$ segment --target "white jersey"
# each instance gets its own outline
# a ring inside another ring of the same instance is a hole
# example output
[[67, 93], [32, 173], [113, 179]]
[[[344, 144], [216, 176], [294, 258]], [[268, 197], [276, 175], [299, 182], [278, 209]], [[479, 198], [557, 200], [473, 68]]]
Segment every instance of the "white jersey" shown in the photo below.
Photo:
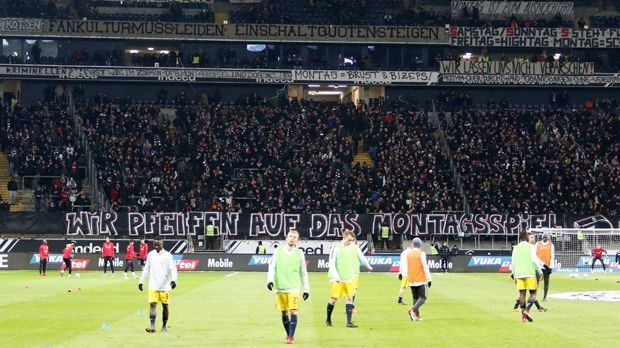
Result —
[[406, 278], [408, 276], [407, 272], [402, 271], [405, 269], [406, 271], [406, 265], [404, 265], [408, 262], [407, 259], [407, 255], [411, 248], [405, 248], [400, 255], [399, 270], [399, 274]]
[[146, 263], [143, 270], [139, 283], [143, 284], [145, 280], [148, 276], [149, 290], [167, 291], [171, 290], [170, 282], [177, 280], [177, 272], [176, 265], [172, 256], [168, 251], [162, 249], [158, 252], [155, 250], [150, 251], [147, 256]]
[[[432, 281], [431, 275], [427, 260], [426, 253], [421, 251], [420, 256], [420, 261], [426, 278], [426, 282], [408, 282], [409, 286], [419, 286], [424, 285]], [[408, 277], [408, 271], [409, 273], [408, 266], [409, 268], [408, 259], [408, 253], [415, 250], [419, 250], [419, 248], [412, 248], [408, 249], [401, 254], [401, 256], [404, 256], [404, 261], [406, 262], [401, 262], [400, 268], [400, 272], [404, 277]]]

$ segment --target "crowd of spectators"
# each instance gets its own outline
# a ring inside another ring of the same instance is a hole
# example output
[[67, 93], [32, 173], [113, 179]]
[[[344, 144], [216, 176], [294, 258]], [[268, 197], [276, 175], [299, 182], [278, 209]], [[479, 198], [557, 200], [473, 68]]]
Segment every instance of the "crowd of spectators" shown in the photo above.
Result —
[[620, 171], [619, 161], [620, 147], [617, 131], [620, 125], [620, 107], [615, 99], [589, 100], [576, 108], [570, 104], [568, 94], [564, 92], [552, 95], [549, 106], [534, 108], [523, 105], [516, 109], [503, 100], [498, 103], [491, 100], [487, 106], [473, 105], [469, 96], [463, 93], [444, 93], [438, 99], [444, 129], [472, 211], [491, 213], [566, 213], [579, 215], [599, 213], [617, 215], [619, 204], [618, 187]]
[[146, 21], [151, 22], [155, 21], [164, 22], [181, 22], [204, 23], [214, 23], [214, 13], [211, 7], [202, 8], [201, 10], [187, 11], [184, 7], [185, 3], [174, 1], [170, 2], [135, 2], [131, 4], [152, 4], [150, 5], [161, 4], [161, 7], [156, 7], [164, 10], [157, 13], [152, 13], [148, 12], [140, 13], [121, 11], [125, 8], [130, 7], [145, 7], [143, 6], [128, 6], [124, 3], [118, 7], [115, 11], [109, 11], [112, 5], [98, 7], [94, 6], [90, 7], [86, 16], [90, 20], [108, 20], [131, 21]]
[[620, 70], [620, 58], [610, 54], [604, 59], [598, 51], [576, 51], [569, 54], [558, 54], [553, 51], [545, 51], [528, 55], [502, 52], [490, 54], [484, 52], [465, 58], [464, 53], [457, 53], [453, 50], [436, 53], [428, 62], [415, 55], [406, 58], [411, 60], [401, 62], [393, 60], [386, 61], [384, 53], [370, 50], [365, 54], [360, 53], [358, 57], [341, 55], [328, 59], [324, 51], [307, 49], [307, 54], [301, 55], [298, 48], [289, 48], [281, 54], [279, 47], [268, 44], [262, 52], [253, 52], [242, 57], [239, 56], [236, 49], [232, 47], [221, 47], [215, 51], [207, 48], [187, 51], [182, 50], [150, 51], [126, 54], [120, 48], [108, 49], [99, 49], [92, 53], [86, 48], [69, 51], [66, 56], [54, 57], [41, 56], [40, 47], [35, 42], [25, 62], [22, 57], [10, 55], [8, 56], [0, 55], [0, 64], [37, 64], [115, 66], [209, 68], [282, 69], [304, 68], [350, 70], [438, 70], [441, 61], [520, 61], [558, 63], [573, 62], [593, 62], [595, 71], [601, 73], [612, 73]]
[[415, 26], [441, 26], [449, 25], [476, 27], [509, 27], [574, 28], [594, 27], [617, 28], [620, 21], [620, 16], [590, 16], [588, 21], [585, 17], [580, 16], [570, 19], [557, 15], [550, 18], [538, 18], [534, 19], [512, 16], [491, 19], [481, 18], [477, 9], [470, 10], [466, 8], [457, 16], [452, 16], [449, 7], [444, 10], [440, 10], [418, 6], [413, 3], [406, 5], [398, 1], [386, 0], [372, 2], [361, 0], [354, 1], [290, 0], [265, 0], [258, 3], [240, 5], [231, 12], [231, 22], [236, 23], [281, 23], [304, 24], [360, 25], [392, 25]]
[[211, 4], [206, 1], [155, 1], [133, 0], [88, 0], [88, 5], [94, 7], [103, 7], [126, 8], [154, 8], [158, 9], [161, 8], [166, 9], [175, 6], [185, 9], [201, 9]]
[[[160, 118], [158, 107], [150, 105], [103, 103], [88, 103], [79, 108], [100, 171], [99, 176], [114, 207], [135, 206], [131, 209], [160, 211], [217, 210], [279, 212], [345, 212], [414, 211], [425, 212], [460, 208], [459, 198], [453, 191], [446, 169], [447, 160], [433, 136], [433, 129], [423, 112], [417, 108], [396, 108], [378, 105], [373, 107], [308, 101], [287, 103], [279, 107], [270, 106], [255, 95], [236, 105], [216, 103], [196, 104], [177, 103], [177, 118], [172, 121]], [[375, 167], [351, 163], [361, 141], [365, 141], [375, 160]]]
[[309, 24], [356, 25], [368, 25], [379, 24], [385, 11], [397, 11], [403, 6], [396, 1], [384, 0], [367, 1], [363, 0], [275, 0], [267, 0], [252, 4], [241, 4], [231, 11], [231, 22], [236, 23], [276, 23]]
[[[573, 28], [595, 27], [616, 28], [620, 26], [620, 16], [593, 15], [587, 19], [581, 16], [570, 19], [557, 15], [551, 18], [532, 19], [513, 16], [502, 18], [487, 19], [481, 17], [477, 9], [465, 9], [457, 16], [452, 16], [448, 5], [442, 10], [417, 6], [414, 2], [408, 3], [392, 0], [265, 0], [255, 3], [247, 3], [231, 4], [230, 19], [231, 23], [269, 23], [355, 25], [443, 26], [447, 24], [462, 26], [501, 27], [556, 27]], [[93, 20], [158, 21], [214, 23], [214, 14], [212, 7], [208, 4], [197, 2], [181, 2], [109, 1], [89, 1], [75, 0], [66, 7], [54, 1], [28, 0], [7, 0], [5, 5], [0, 8], [0, 14], [4, 17], [51, 18], [59, 19], [86, 18]], [[138, 13], [127, 9], [142, 8], [162, 11]]]
[[[616, 132], [620, 125], [620, 106], [615, 99], [589, 100], [581, 106], [571, 105], [568, 93], [552, 94], [549, 106], [514, 106], [503, 100], [478, 106], [467, 93], [442, 92], [436, 100], [440, 121], [449, 146], [450, 156], [439, 140], [439, 131], [428, 118], [429, 103], [422, 105], [415, 97], [394, 100], [380, 99], [368, 105], [290, 100], [274, 105], [256, 94], [240, 98], [236, 104], [190, 102], [183, 93], [176, 97], [176, 117], [165, 116], [157, 105], [126, 102], [99, 96], [94, 100], [82, 98], [77, 110], [98, 169], [97, 176], [115, 210], [164, 211], [213, 210], [247, 212], [347, 213], [392, 212], [422, 213], [463, 210], [462, 196], [456, 189], [449, 165], [452, 157], [472, 213], [521, 213], [618, 214], [619, 144]], [[84, 151], [78, 143], [66, 111], [65, 93], [60, 85], [51, 88], [41, 102], [33, 105], [3, 105], [6, 123], [2, 130], [2, 148], [10, 160], [10, 175], [20, 175], [27, 189], [33, 189], [37, 211], [66, 211], [91, 204], [81, 191]], [[370, 153], [374, 165], [353, 164], [354, 155], [361, 149]]]
[[[289, 69], [300, 67], [323, 69], [360, 70], [383, 69], [401, 70], [402, 65], [392, 60], [389, 65], [375, 52], [369, 51], [365, 54], [347, 56], [340, 54], [336, 57], [328, 58], [325, 51], [320, 51], [315, 47], [307, 50], [307, 54], [301, 55], [301, 46], [289, 47], [281, 52], [279, 47], [272, 45], [265, 45], [265, 49], [259, 52], [247, 53], [241, 57], [236, 48], [226, 46], [211, 50], [207, 47], [187, 51], [181, 50], [140, 51], [127, 54], [118, 47], [111, 49], [98, 49], [92, 52], [87, 48], [83, 48], [67, 51], [56, 57], [42, 55], [40, 45], [36, 42], [31, 48], [29, 54], [22, 56], [13, 54], [9, 55], [0, 55], [0, 64], [34, 64], [67, 65], [112, 66], [165, 67], [207, 68], [240, 68]], [[414, 70], [424, 69], [427, 65], [417, 57], [410, 57], [415, 61]]]
[[28, 106], [18, 103], [12, 106], [8, 103], [2, 105], [5, 116], [5, 124], [0, 131], [1, 146], [9, 161], [9, 173], [13, 178], [20, 177], [19, 183], [24, 185], [22, 189], [32, 189], [36, 211], [65, 211], [73, 209], [75, 205], [90, 205], [88, 198], [81, 192], [82, 186], [83, 172], [79, 167], [84, 165], [84, 152], [79, 145], [68, 115], [64, 88], [59, 85], [50, 87], [46, 96], [39, 102]]
[[368, 110], [366, 117], [368, 121], [368, 128], [360, 131], [363, 139], [374, 162], [374, 172], [384, 183], [384, 193], [377, 206], [384, 211], [407, 212], [455, 211], [462, 210], [462, 198], [453, 185], [453, 179], [449, 170], [449, 156], [438, 140], [438, 134], [435, 127], [419, 105], [416, 97], [405, 101], [397, 100], [391, 111], [385, 111], [380, 103], [378, 108]]
[[30, 18], [66, 19], [70, 18], [70, 12], [69, 8], [60, 5], [51, 0], [46, 3], [46, 2], [38, 0], [5, 0], [1, 6], [0, 4], [0, 17], [7, 17]]

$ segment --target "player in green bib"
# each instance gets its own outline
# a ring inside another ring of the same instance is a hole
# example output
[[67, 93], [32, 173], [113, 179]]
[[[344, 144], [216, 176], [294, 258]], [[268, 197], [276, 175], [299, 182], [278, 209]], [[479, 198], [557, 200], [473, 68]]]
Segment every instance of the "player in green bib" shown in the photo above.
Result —
[[[354, 280], [359, 271], [359, 267], [360, 263], [358, 254], [359, 248], [352, 245], [355, 240], [355, 234], [350, 230], [345, 230], [343, 234], [343, 241], [332, 248], [329, 259], [329, 270], [328, 275], [331, 283], [330, 292], [330, 298], [327, 307], [327, 311], [326, 326], [332, 326], [331, 316], [334, 306], [338, 299], [345, 298], [346, 303], [347, 327], [354, 328], [359, 327], [351, 321], [354, 307], [353, 299], [355, 288]], [[366, 266], [371, 270], [370, 264]]]
[[[537, 278], [542, 274], [541, 269], [541, 263], [536, 255], [533, 245], [529, 241], [529, 235], [527, 231], [523, 230], [519, 235], [520, 243], [514, 247], [512, 254], [512, 277], [515, 281], [516, 287], [519, 294], [519, 302], [522, 314], [522, 321], [528, 321], [532, 323], [533, 319], [529, 313], [529, 310], [536, 300], [537, 282]], [[530, 294], [528, 301], [528, 306], [526, 307], [525, 297], [528, 290]]]
[[299, 238], [299, 233], [295, 230], [290, 230], [286, 237], [286, 245], [278, 248], [270, 259], [268, 271], [268, 281], [267, 286], [269, 290], [275, 290], [276, 296], [276, 310], [281, 311], [282, 315], [282, 322], [287, 333], [286, 342], [288, 345], [294, 343], [294, 336], [297, 324], [297, 319], [300, 301], [299, 296], [301, 287], [303, 286], [303, 301], [309, 299], [309, 284], [305, 258], [303, 251], [295, 246]]

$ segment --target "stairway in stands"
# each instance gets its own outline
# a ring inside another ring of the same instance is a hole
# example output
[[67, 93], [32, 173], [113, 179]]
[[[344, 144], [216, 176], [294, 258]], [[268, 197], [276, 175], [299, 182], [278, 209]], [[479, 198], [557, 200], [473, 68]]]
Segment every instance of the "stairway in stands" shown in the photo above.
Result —
[[369, 153], [365, 151], [364, 141], [362, 138], [358, 144], [357, 153], [354, 157], [353, 161], [353, 165], [359, 163], [361, 167], [365, 164], [370, 167], [374, 166], [373, 165], [373, 161]]
[[[5, 201], [9, 201], [9, 194], [7, 188], [7, 184], [10, 180], [9, 169], [9, 164], [8, 159], [5, 153], [0, 153], [0, 195]], [[21, 190], [17, 193], [16, 204], [12, 205], [10, 211], [13, 212], [27, 211], [30, 210], [27, 204], [23, 204], [24, 198], [24, 192]]]

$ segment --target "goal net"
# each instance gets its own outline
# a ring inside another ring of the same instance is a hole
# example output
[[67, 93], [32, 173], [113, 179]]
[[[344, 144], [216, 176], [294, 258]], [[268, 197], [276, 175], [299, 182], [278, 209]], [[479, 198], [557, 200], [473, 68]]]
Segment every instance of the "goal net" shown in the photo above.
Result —
[[593, 228], [589, 229], [569, 228], [531, 228], [530, 231], [535, 234], [537, 241], [542, 240], [542, 237], [545, 232], [549, 233], [555, 248], [556, 265], [555, 270], [559, 272], [603, 272], [603, 267], [598, 260], [594, 265], [592, 269], [593, 260], [592, 251], [598, 245], [607, 251], [607, 255], [603, 254], [602, 260], [605, 265], [605, 270], [609, 272], [620, 272], [619, 262], [620, 260], [620, 229], [606, 228]]

